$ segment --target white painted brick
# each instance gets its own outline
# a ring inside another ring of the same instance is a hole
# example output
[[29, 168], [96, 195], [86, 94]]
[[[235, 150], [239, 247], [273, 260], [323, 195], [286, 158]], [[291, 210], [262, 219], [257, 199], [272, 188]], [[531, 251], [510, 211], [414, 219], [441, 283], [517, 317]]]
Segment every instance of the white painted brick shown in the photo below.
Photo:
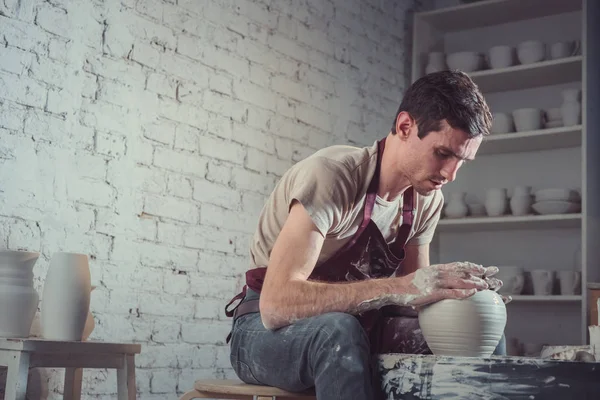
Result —
[[247, 60], [233, 56], [224, 50], [221, 50], [216, 47], [208, 46], [203, 49], [203, 56], [202, 63], [219, 70], [222, 70], [235, 77], [244, 77], [248, 75], [249, 71], [249, 64]]
[[209, 87], [212, 91], [226, 95], [231, 96], [233, 92], [232, 90], [233, 86], [233, 79], [227, 76], [217, 74], [213, 73], [213, 74], [209, 76]]
[[212, 71], [210, 69], [196, 61], [174, 54], [171, 54], [160, 57], [160, 68], [175, 76], [197, 83], [202, 88], [208, 88], [208, 79], [209, 75]]
[[189, 104], [181, 103], [170, 99], [162, 98], [158, 102], [158, 115], [162, 116], [175, 121], [184, 123], [197, 128], [205, 130], [207, 125], [208, 113], [205, 109]]
[[138, 2], [135, 4], [135, 8], [139, 13], [157, 21], [158, 22], [162, 21], [163, 17], [164, 7], [164, 3], [159, 0], [145, 0], [142, 2]]
[[301, 104], [296, 107], [296, 116], [298, 120], [303, 122], [307, 124], [318, 128], [324, 131], [331, 131], [332, 127], [332, 117], [328, 114], [317, 109], [313, 107], [308, 106]]
[[237, 49], [239, 41], [248, 36], [248, 20], [240, 16], [231, 15], [225, 18], [229, 21], [226, 21], [227, 27], [217, 26], [214, 31], [214, 38], [218, 38], [215, 44], [219, 49], [223, 49], [231, 53], [235, 53]]
[[278, 98], [277, 103], [276, 110], [276, 114], [286, 117], [291, 118], [295, 118], [295, 108], [297, 104], [297, 101], [292, 100], [280, 95]]
[[274, 175], [280, 178], [292, 165], [291, 160], [282, 160], [274, 156], [269, 155], [267, 158], [266, 172]]
[[170, 195], [177, 197], [184, 198], [190, 198], [193, 192], [192, 185], [190, 179], [184, 176], [174, 174], [170, 174], [168, 178], [167, 191]]
[[210, 204], [203, 204], [200, 216], [200, 223], [215, 227], [221, 227], [233, 231], [250, 232], [254, 232], [257, 219], [256, 217], [237, 211], [228, 210], [228, 209]]
[[95, 151], [100, 154], [107, 155], [105, 156], [120, 157], [125, 154], [126, 148], [127, 138], [122, 135], [112, 134], [108, 134], [101, 132], [97, 132], [95, 139]]
[[287, 97], [298, 100], [302, 102], [310, 103], [310, 93], [308, 87], [299, 83], [293, 81], [286, 77], [282, 76], [273, 76], [271, 82], [272, 89], [277, 92]]
[[273, 136], [262, 131], [252, 128], [248, 126], [242, 127], [244, 126], [234, 123], [234, 129], [238, 132], [243, 132], [243, 134], [234, 135], [232, 139], [247, 146], [255, 147], [260, 149], [268, 153], [274, 153], [275, 151], [274, 139]]
[[178, 319], [170, 319], [166, 318], [164, 319], [158, 319], [154, 321], [152, 336], [152, 340], [157, 343], [177, 343], [180, 339], [182, 326]]
[[67, 185], [67, 194], [70, 199], [88, 204], [100, 206], [108, 206], [115, 200], [115, 193], [114, 188], [104, 182], [85, 179], [74, 179]]
[[26, 108], [22, 106], [10, 101], [6, 101], [0, 98], [0, 127], [11, 130], [17, 130], [19, 131], [23, 129], [26, 112]]
[[161, 243], [176, 245], [183, 245], [183, 240], [185, 228], [183, 225], [174, 224], [166, 222], [158, 222], [158, 241]]
[[182, 103], [185, 103], [197, 107], [202, 107], [203, 101], [203, 94], [206, 89], [201, 86], [191, 82], [180, 82], [177, 88], [176, 95], [176, 99]]
[[[231, 254], [227, 254], [205, 251], [200, 251], [199, 254], [198, 269], [201, 274], [206, 277], [218, 276], [225, 277], [236, 277], [247, 270], [250, 265], [250, 261], [246, 254], [241, 257]], [[234, 234], [230, 234], [229, 237], [235, 239]]]
[[133, 130], [139, 129], [139, 126], [136, 126], [136, 113], [129, 109], [116, 105], [101, 101], [94, 101], [89, 103], [84, 102], [82, 113], [83, 117], [82, 122], [83, 125], [105, 131], [112, 131], [127, 134]]
[[[231, 329], [232, 324], [231, 321], [214, 321], [209, 324], [195, 322], [189, 323], [183, 323], [181, 328], [182, 340], [187, 343], [200, 344], [204, 345], [209, 344], [215, 344], [215, 340], [217, 337], [217, 342], [224, 342]], [[233, 297], [233, 294], [228, 297]]]
[[276, 65], [278, 58], [278, 56], [272, 52], [268, 46], [258, 41], [248, 39], [246, 40], [240, 41], [236, 44], [238, 45], [237, 52], [239, 55], [259, 65], [263, 66]]
[[2, 98], [13, 101], [19, 104], [39, 108], [43, 108], [46, 101], [47, 93], [47, 89], [40, 83], [30, 78], [24, 76], [16, 80], [13, 75], [4, 72], [0, 72], [0, 87], [2, 87]]
[[195, 381], [201, 379], [215, 379], [216, 371], [212, 368], [198, 369], [194, 369], [188, 368], [182, 370], [180, 375], [178, 379], [178, 395], [181, 395], [185, 392], [191, 390], [194, 386]]
[[225, 164], [217, 160], [212, 160], [208, 162], [206, 178], [209, 181], [223, 184], [227, 184], [231, 181], [232, 175], [232, 171], [231, 166]]
[[202, 226], [200, 227], [191, 227], [187, 229], [184, 235], [184, 243], [186, 247], [198, 249], [205, 249], [224, 252], [234, 252], [234, 245], [231, 233], [227, 231], [216, 228], [218, 227]]
[[284, 57], [279, 57], [277, 64], [277, 72], [288, 77], [289, 78], [295, 81], [301, 80], [300, 67], [302, 66], [306, 66], [305, 64], [295, 60]]
[[178, 124], [175, 128], [175, 137], [174, 148], [184, 150], [191, 152], [197, 152], [199, 143], [198, 138], [201, 133], [199, 129], [183, 124]]
[[194, 180], [194, 187], [193, 198], [202, 203], [218, 205], [231, 210], [235, 210], [239, 209], [241, 201], [239, 192], [228, 187], [204, 180]]
[[205, 176], [207, 161], [196, 155], [191, 155], [184, 152], [161, 148], [156, 148], [154, 156], [154, 165], [169, 170], [201, 177]]
[[259, 215], [265, 204], [266, 200], [266, 196], [255, 193], [249, 192], [244, 192], [242, 196], [242, 210], [247, 213], [253, 215]]
[[178, 80], [177, 78], [158, 73], [151, 73], [148, 77], [147, 86], [147, 90], [165, 96], [172, 98], [176, 98], [176, 91], [178, 84]]
[[195, 300], [179, 296], [170, 295], [158, 296], [156, 294], [144, 293], [140, 293], [140, 312], [150, 315], [157, 316], [163, 316], [182, 317], [187, 318], [194, 314], [195, 304]]
[[127, 28], [135, 38], [158, 44], [170, 49], [174, 49], [176, 45], [176, 37], [172, 29], [161, 25], [159, 23], [148, 20], [140, 16], [138, 16], [132, 13], [129, 13], [124, 21]]
[[263, 67], [257, 64], [251, 64], [250, 69], [250, 82], [251, 82], [263, 87], [270, 87], [270, 79], [273, 74]]
[[226, 139], [232, 138], [233, 134], [233, 123], [230, 118], [217, 114], [210, 113], [207, 122], [207, 131], [213, 135]]
[[194, 318], [197, 323], [208, 323], [208, 320], [214, 320], [219, 318], [223, 314], [224, 316], [224, 309], [225, 305], [222, 300], [210, 299], [197, 299], [196, 302]]
[[250, 233], [239, 233], [235, 239], [235, 254], [244, 257], [249, 257], [250, 255], [249, 250], [254, 236]]
[[185, 274], [177, 272], [168, 272], [164, 277], [164, 289], [165, 293], [176, 295], [185, 295], [189, 292], [190, 288], [190, 278]]
[[236, 293], [236, 282], [230, 279], [212, 276], [210, 285], [202, 284], [207, 281], [205, 276], [192, 276], [190, 280], [191, 284], [191, 294], [195, 296], [207, 297], [211, 298], [227, 300], [232, 298]]
[[[114, 211], [100, 208], [96, 212], [96, 230], [97, 232], [115, 236], [121, 235], [125, 235], [147, 240], [156, 240], [156, 221], [152, 218], [147, 218], [135, 216], [126, 217], [116, 213]], [[115, 243], [119, 241], [115, 239]]]
[[40, 55], [45, 55], [47, 47], [51, 37], [52, 36], [38, 26], [19, 20], [0, 16], [0, 32], [4, 38], [3, 42], [10, 46], [13, 46], [23, 50], [30, 51]]
[[277, 33], [282, 34], [288, 38], [293, 39], [297, 39], [298, 26], [301, 25], [297, 19], [293, 18], [291, 14], [286, 15], [279, 15], [277, 22]]
[[131, 155], [134, 161], [140, 164], [148, 165], [152, 165], [153, 161], [154, 153], [154, 147], [152, 142], [148, 141], [134, 141], [136, 142], [127, 145], [127, 153]]
[[160, 62], [162, 53], [154, 46], [145, 43], [141, 41], [136, 41], [133, 46], [133, 50], [130, 54], [130, 59], [131, 59], [143, 65], [154, 69], [157, 68]]
[[144, 166], [135, 166], [133, 172], [133, 177], [135, 182], [139, 182], [139, 187], [142, 191], [150, 193], [159, 194], [165, 192], [167, 185], [167, 180], [164, 171]]
[[214, 367], [214, 361], [216, 357], [216, 352], [214, 346], [204, 346], [200, 345], [198, 346], [191, 346], [189, 352], [188, 352], [180, 358], [183, 363], [189, 365], [193, 368], [205, 368]]
[[198, 254], [196, 250], [185, 248], [180, 248], [172, 246], [164, 246], [157, 244], [146, 242], [138, 244], [138, 248], [141, 253], [140, 259], [143, 264], [152, 266], [174, 268], [178, 270], [187, 271], [194, 270], [197, 263]]
[[33, 60], [34, 53], [24, 51], [19, 49], [15, 47], [6, 47], [0, 51], [0, 69], [13, 74], [22, 75], [30, 67]]
[[202, 60], [202, 51], [203, 47], [197, 36], [190, 36], [184, 33], [177, 36], [177, 47], [176, 51], [180, 54], [196, 60]]
[[144, 205], [144, 211], [149, 214], [173, 219], [189, 223], [196, 223], [198, 220], [198, 209], [196, 205], [187, 201], [169, 197], [147, 196]]
[[203, 105], [206, 110], [223, 116], [231, 118], [237, 121], [243, 121], [246, 115], [247, 108], [244, 104], [229, 97], [213, 91], [208, 90], [204, 92], [204, 98]]
[[246, 159], [244, 164], [245, 168], [261, 173], [266, 172], [267, 162], [267, 154], [257, 149], [249, 148], [247, 151]]
[[234, 163], [242, 164], [244, 160], [245, 150], [242, 145], [218, 138], [211, 137], [206, 135], [204, 135], [199, 138], [199, 151], [201, 155], [227, 161]]
[[[299, 124], [296, 120], [277, 115], [275, 115], [271, 121], [271, 129], [274, 134], [278, 136], [294, 140], [295, 141], [305, 143], [308, 138], [308, 131], [306, 127]], [[296, 113], [299, 106], [299, 105], [294, 108]]]
[[148, 139], [161, 143], [169, 145], [173, 144], [175, 136], [175, 129], [178, 124], [173, 121], [163, 119], [159, 119], [150, 123], [146, 124], [142, 126], [143, 136]]
[[239, 168], [232, 168], [232, 184], [235, 188], [264, 194], [268, 194], [272, 189], [272, 181], [269, 177], [254, 172]]
[[241, 100], [258, 106], [265, 109], [274, 109], [276, 104], [276, 95], [272, 92], [260, 86], [244, 81], [235, 80], [233, 86], [235, 96]]
[[150, 388], [151, 393], [160, 394], [174, 393], [176, 391], [177, 373], [176, 371], [171, 369], [167, 370], [156, 369], [152, 374], [151, 385], [150, 383], [151, 390]]
[[47, 3], [40, 6], [37, 11], [36, 24], [47, 31], [63, 37], [69, 37], [71, 25], [67, 11], [51, 5]]
[[263, 25], [252, 22], [248, 24], [249, 33], [249, 37], [263, 44], [267, 44], [268, 37], [270, 33], [270, 29]]
[[177, 368], [177, 360], [175, 356], [178, 349], [181, 345], [166, 346], [164, 345], [148, 344], [139, 355], [136, 356], [136, 367], [141, 368]]
[[281, 53], [287, 56], [296, 60], [302, 61], [306, 61], [308, 58], [308, 52], [307, 48], [300, 44], [281, 35], [273, 35], [268, 38], [268, 43], [272, 48]]
[[37, 223], [33, 221], [28, 221], [17, 219], [13, 221], [10, 227], [10, 233], [8, 237], [8, 247], [11, 249], [21, 249], [31, 251], [41, 251], [41, 230]]
[[49, 58], [53, 59], [60, 62], [67, 63], [68, 61], [69, 51], [71, 48], [71, 44], [64, 38], [59, 37], [55, 36], [50, 39], [48, 45], [48, 54]]
[[107, 57], [91, 57], [85, 60], [84, 71], [102, 77], [119, 82], [127, 86], [133, 86], [141, 88], [145, 87], [146, 81], [146, 75], [143, 69], [139, 64], [124, 60], [114, 60]]

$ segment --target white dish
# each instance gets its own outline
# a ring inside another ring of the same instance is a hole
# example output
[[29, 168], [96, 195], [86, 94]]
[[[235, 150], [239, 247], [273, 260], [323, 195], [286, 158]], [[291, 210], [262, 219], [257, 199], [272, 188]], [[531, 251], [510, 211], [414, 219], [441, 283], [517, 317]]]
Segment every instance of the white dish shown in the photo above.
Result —
[[560, 214], [575, 213], [580, 211], [580, 204], [576, 203], [561, 201], [541, 201], [533, 204], [532, 207], [536, 213], [544, 215], [555, 214]]
[[569, 189], [557, 188], [549, 188], [545, 189], [540, 189], [534, 193], [536, 202], [547, 201], [561, 201], [576, 202], [574, 203], [580, 202], [580, 196], [578, 192], [574, 190]]

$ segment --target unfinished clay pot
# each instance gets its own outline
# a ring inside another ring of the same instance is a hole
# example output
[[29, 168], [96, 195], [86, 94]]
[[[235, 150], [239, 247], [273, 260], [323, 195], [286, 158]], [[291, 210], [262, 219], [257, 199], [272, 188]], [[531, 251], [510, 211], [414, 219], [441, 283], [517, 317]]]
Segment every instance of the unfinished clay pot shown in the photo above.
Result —
[[435, 355], [444, 355], [474, 357], [488, 357], [494, 352], [504, 332], [507, 317], [505, 305], [500, 295], [490, 290], [483, 290], [468, 298], [460, 300], [446, 299], [424, 307], [419, 313], [419, 323], [428, 346]]

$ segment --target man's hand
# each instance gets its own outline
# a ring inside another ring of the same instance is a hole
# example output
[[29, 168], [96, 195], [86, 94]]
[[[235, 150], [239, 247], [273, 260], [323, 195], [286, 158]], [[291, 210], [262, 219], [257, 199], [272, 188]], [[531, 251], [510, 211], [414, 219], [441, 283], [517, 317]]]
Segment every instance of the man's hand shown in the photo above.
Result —
[[[494, 275], [499, 271], [497, 267], [493, 266], [487, 268], [487, 270], [484, 276], [484, 280], [488, 283], [490, 291], [491, 290], [497, 291], [503, 286], [503, 282], [499, 279], [492, 277]], [[508, 296], [500, 295], [504, 303], [507, 304], [512, 301], [512, 297]]]
[[[445, 299], [463, 299], [471, 296], [479, 290], [489, 289], [490, 287], [485, 278], [498, 272], [497, 267], [486, 268], [480, 265], [468, 262], [453, 262], [446, 264], [436, 264], [421, 268], [414, 272], [404, 277], [407, 283], [406, 292], [409, 298], [408, 304], [417, 307], [436, 302]], [[497, 279], [494, 278], [494, 284]]]

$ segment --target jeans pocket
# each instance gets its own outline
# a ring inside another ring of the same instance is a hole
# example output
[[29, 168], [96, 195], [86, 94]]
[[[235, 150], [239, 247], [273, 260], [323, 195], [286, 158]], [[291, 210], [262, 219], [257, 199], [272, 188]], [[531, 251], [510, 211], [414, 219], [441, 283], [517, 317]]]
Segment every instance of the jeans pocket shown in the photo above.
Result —
[[263, 383], [256, 379], [249, 366], [245, 363], [241, 361], [236, 361], [234, 364], [234, 368], [236, 373], [240, 379], [246, 383], [252, 384], [263, 385]]

